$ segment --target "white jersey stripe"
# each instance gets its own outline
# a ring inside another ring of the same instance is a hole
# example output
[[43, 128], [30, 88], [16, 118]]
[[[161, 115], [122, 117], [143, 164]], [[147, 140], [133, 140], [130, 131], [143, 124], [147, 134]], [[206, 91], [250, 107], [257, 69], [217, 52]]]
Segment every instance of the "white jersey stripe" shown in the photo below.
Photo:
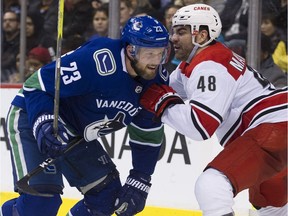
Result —
[[[257, 120], [265, 115], [269, 115], [270, 113], [274, 113], [278, 111], [281, 111], [288, 108], [287, 107], [286, 92], [287, 89], [281, 89], [274, 91], [270, 94], [265, 96], [261, 96], [257, 98], [256, 98], [246, 105], [246, 106], [242, 111], [240, 115], [233, 125], [223, 137], [220, 142], [221, 145], [225, 145], [228, 142], [230, 142], [234, 139], [230, 137], [237, 136], [241, 135], [246, 129], [253, 126], [254, 122], [258, 121]], [[276, 98], [277, 96], [277, 101], [275, 105], [273, 105], [273, 99]], [[282, 96], [283, 100], [284, 101], [280, 101], [279, 102], [278, 97]], [[245, 122], [243, 122], [243, 119], [245, 119]], [[264, 104], [270, 104], [266, 107], [267, 105]], [[264, 102], [269, 101], [268, 103]]]

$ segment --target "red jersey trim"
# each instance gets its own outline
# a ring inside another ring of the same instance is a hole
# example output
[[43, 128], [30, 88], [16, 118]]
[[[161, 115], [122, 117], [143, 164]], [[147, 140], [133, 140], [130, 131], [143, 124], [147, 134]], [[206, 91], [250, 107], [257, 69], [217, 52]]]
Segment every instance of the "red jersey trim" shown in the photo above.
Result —
[[207, 135], [208, 133], [210, 138], [219, 126], [220, 125], [218, 121], [208, 114], [206, 113], [194, 106], [192, 106], [192, 108], [196, 114], [199, 120], [202, 125], [202, 127], [204, 130], [205, 128]]
[[[224, 137], [223, 138], [220, 143], [223, 145], [226, 143], [228, 144], [235, 140], [237, 137], [241, 136], [243, 132], [251, 126], [253, 122], [262, 116], [272, 112], [277, 111], [283, 109], [287, 109], [287, 100], [288, 96], [286, 92], [281, 93], [280, 91], [280, 94], [274, 94], [270, 95], [267, 97], [258, 99], [258, 100], [251, 104], [243, 110], [242, 114], [239, 118]], [[227, 140], [229, 136], [229, 134], [233, 134], [232, 133], [234, 134]], [[234, 133], [232, 132], [235, 131]]]
[[215, 42], [217, 43], [208, 47], [193, 57], [190, 63], [182, 62], [181, 63], [179, 67], [184, 75], [189, 78], [191, 76], [192, 72], [197, 65], [205, 61], [212, 61], [218, 63], [222, 65], [226, 68], [228, 73], [236, 80], [245, 72], [246, 68], [246, 62], [244, 58], [238, 55], [219, 42]]
[[223, 120], [221, 116], [219, 114], [208, 107], [199, 102], [194, 100], [190, 100], [191, 109], [191, 117], [196, 129], [198, 130], [204, 140], [210, 138], [222, 122]]

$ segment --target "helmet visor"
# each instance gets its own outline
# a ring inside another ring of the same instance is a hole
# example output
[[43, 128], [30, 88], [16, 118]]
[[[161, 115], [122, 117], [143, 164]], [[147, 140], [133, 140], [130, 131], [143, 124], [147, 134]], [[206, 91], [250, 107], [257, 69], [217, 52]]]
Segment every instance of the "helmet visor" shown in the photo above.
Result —
[[138, 61], [145, 64], [151, 64], [155, 65], [164, 64], [166, 63], [169, 57], [168, 55], [169, 53], [169, 48], [167, 47], [154, 47], [156, 48], [137, 46], [133, 45], [133, 48], [134, 58]]

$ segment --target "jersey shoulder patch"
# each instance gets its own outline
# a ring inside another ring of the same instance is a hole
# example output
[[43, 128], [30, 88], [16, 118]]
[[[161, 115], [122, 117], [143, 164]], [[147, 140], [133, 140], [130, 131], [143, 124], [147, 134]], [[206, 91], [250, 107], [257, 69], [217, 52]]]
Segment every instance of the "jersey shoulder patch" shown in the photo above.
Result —
[[110, 75], [114, 73], [116, 70], [116, 65], [114, 57], [112, 53], [109, 49], [105, 48], [104, 48], [94, 52], [93, 57], [96, 65], [96, 69], [99, 75], [104, 76]]

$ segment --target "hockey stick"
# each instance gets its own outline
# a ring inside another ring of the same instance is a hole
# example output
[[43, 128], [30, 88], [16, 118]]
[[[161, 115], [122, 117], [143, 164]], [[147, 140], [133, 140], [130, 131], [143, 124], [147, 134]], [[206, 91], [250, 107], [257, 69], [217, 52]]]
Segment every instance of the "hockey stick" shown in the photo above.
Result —
[[[54, 136], [58, 138], [58, 127], [59, 107], [59, 103], [60, 81], [61, 59], [61, 52], [62, 38], [63, 30], [64, 8], [64, 0], [59, 0], [58, 16], [57, 37], [56, 59], [55, 74], [55, 85], [54, 106], [54, 110], [53, 115], [54, 113], [53, 128]], [[28, 182], [30, 178], [36, 175], [44, 170], [49, 166], [55, 162], [58, 158], [48, 158], [40, 164], [33, 170], [18, 181], [16, 182], [16, 186], [21, 194], [21, 192], [33, 195], [49, 197], [54, 196], [51, 194], [44, 194], [40, 193], [31, 187], [29, 186]], [[78, 139], [68, 144], [67, 148], [63, 151], [63, 155], [83, 140], [83, 139]]]
[[[28, 183], [30, 178], [36, 175], [44, 170], [49, 166], [56, 162], [59, 157], [55, 158], [48, 158], [40, 164], [34, 169], [18, 181], [16, 183], [16, 187], [18, 188], [18, 192], [21, 193], [21, 192], [24, 193], [37, 196], [50, 197], [54, 196], [51, 194], [40, 193], [34, 189], [35, 188], [30, 187]], [[70, 142], [65, 150], [63, 151], [62, 156], [63, 156], [68, 152], [74, 147], [80, 143], [85, 139], [82, 138], [76, 138]]]
[[54, 105], [54, 113], [53, 128], [55, 137], [59, 136], [58, 135], [58, 127], [59, 107], [59, 100], [60, 84], [60, 80], [61, 60], [61, 53], [62, 39], [63, 29], [64, 9], [64, 0], [59, 0], [58, 18], [57, 35], [57, 43], [56, 58], [55, 77], [55, 86]]

